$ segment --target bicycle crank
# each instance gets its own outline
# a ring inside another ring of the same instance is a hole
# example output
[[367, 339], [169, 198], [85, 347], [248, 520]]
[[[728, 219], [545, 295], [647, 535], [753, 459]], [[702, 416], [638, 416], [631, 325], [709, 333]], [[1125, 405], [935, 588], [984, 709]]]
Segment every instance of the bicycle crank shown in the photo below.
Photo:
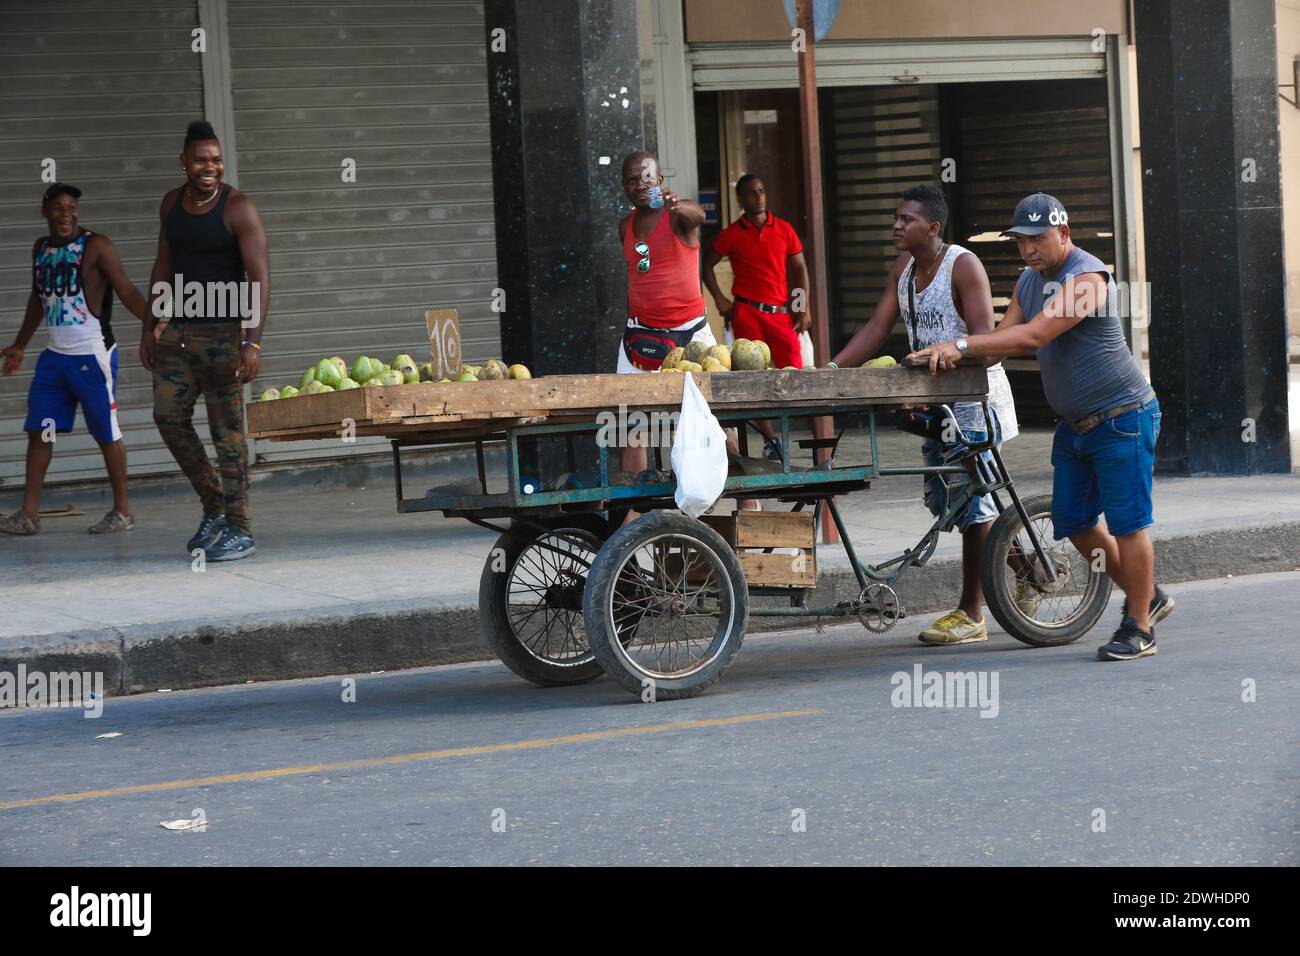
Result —
[[902, 605], [895, 590], [887, 584], [873, 583], [863, 589], [856, 604], [857, 614], [862, 625], [869, 630], [876, 633], [884, 633], [891, 629], [903, 615]]

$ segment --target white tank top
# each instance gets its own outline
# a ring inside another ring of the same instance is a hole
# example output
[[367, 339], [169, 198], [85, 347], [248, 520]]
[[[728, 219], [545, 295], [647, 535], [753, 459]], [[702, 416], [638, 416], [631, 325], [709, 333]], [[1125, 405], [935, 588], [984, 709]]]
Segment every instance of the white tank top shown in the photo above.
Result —
[[49, 335], [48, 349], [59, 353], [77, 355], [104, 353], [113, 344], [106, 313], [104, 321], [92, 312], [85, 297], [83, 269], [86, 248], [93, 233], [84, 229], [76, 238], [62, 246], [55, 246], [45, 240], [37, 247], [33, 264], [33, 286], [41, 302]]
[[[968, 335], [969, 331], [954, 302], [952, 283], [952, 269], [957, 257], [970, 251], [956, 244], [950, 244], [934, 278], [924, 290], [915, 293], [917, 317], [914, 323], [909, 302], [909, 288], [914, 286], [915, 259], [905, 268], [897, 286], [899, 307], [908, 336], [911, 352]], [[1004, 442], [1019, 434], [1013, 397], [1005, 371], [999, 363], [988, 367], [989, 405], [996, 412]], [[959, 425], [964, 431], [985, 432], [987, 427], [978, 403], [956, 403], [953, 408]]]

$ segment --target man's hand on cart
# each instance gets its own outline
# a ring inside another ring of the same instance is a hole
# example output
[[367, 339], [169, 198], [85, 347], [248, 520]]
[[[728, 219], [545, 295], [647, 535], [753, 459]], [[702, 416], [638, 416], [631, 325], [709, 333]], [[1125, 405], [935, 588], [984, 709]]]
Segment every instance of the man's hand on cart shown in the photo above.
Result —
[[949, 341], [932, 346], [910, 353], [906, 358], [905, 362], [919, 364], [929, 364], [932, 374], [937, 372], [939, 368], [948, 369], [954, 368], [963, 356], [955, 342]]

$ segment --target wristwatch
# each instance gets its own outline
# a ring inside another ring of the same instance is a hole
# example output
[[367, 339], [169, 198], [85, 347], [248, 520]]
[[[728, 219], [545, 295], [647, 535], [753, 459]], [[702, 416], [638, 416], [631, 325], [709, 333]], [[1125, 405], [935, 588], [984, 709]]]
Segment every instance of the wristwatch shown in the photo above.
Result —
[[968, 353], [969, 345], [968, 340], [964, 337], [958, 337], [954, 343], [959, 350], [963, 358], [968, 357]]

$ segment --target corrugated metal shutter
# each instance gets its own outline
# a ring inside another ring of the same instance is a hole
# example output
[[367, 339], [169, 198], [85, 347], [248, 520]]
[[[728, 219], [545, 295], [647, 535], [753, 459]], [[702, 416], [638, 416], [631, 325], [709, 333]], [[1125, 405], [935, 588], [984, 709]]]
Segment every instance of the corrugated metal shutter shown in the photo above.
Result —
[[[950, 109], [961, 129], [953, 145], [958, 171], [957, 203], [953, 211], [955, 238], [980, 257], [990, 278], [994, 308], [999, 318], [1004, 314], [1019, 275], [1025, 268], [1014, 243], [997, 235], [1009, 224], [1016, 203], [1027, 194], [1040, 190], [1055, 196], [1067, 207], [1072, 240], [1102, 260], [1113, 273], [1117, 268], [1110, 149], [1111, 124], [1105, 79], [1035, 84], [1008, 96], [1005, 83], [971, 84], [953, 88]], [[1022, 421], [1051, 421], [1053, 416], [1044, 398], [1036, 360], [1031, 357], [1005, 361]]]
[[[918, 183], [934, 181], [941, 157], [936, 86], [834, 88], [821, 93], [821, 103], [827, 114], [824, 123], [828, 226], [831, 250], [830, 271], [834, 346], [840, 347], [869, 318], [883, 291], [888, 270], [898, 254], [892, 245], [891, 228], [901, 191]], [[902, 337], [887, 346], [891, 351], [903, 347], [907, 341]], [[901, 322], [894, 331], [904, 337]]]
[[[1092, 49], [1092, 37], [949, 40], [828, 41], [815, 45], [818, 87], [967, 82], [996, 78], [1025, 81], [1105, 76], [1105, 55]], [[693, 86], [697, 91], [798, 87], [797, 64], [788, 42], [774, 43], [691, 44], [688, 54]]]
[[[139, 0], [111, 6], [95, 0], [68, 0], [55, 4], [23, 0], [6, 0], [0, 10], [4, 28], [0, 36], [0, 317], [0, 339], [8, 345], [21, 319], [31, 286], [30, 252], [33, 241], [47, 230], [38, 208], [45, 185], [40, 178], [44, 158], [55, 159], [57, 178], [82, 187], [81, 225], [113, 238], [133, 282], [145, 292], [156, 249], [159, 203], [165, 191], [183, 181], [176, 163], [187, 122], [203, 114], [199, 55], [191, 51], [191, 31], [196, 25], [195, 4]], [[138, 320], [115, 300], [112, 321], [120, 345], [119, 410], [132, 475], [177, 470], [152, 421], [151, 377], [137, 362]], [[26, 438], [21, 430], [32, 371], [47, 334], [38, 330], [19, 374], [0, 378], [0, 479], [8, 487], [22, 483]], [[49, 474], [50, 482], [103, 477], [103, 459], [79, 414], [75, 434], [59, 439]]]
[[[228, 11], [239, 183], [259, 205], [269, 233], [273, 290], [260, 388], [294, 382], [313, 360], [339, 353], [350, 362], [360, 352], [390, 359], [403, 350], [428, 361], [423, 313], [434, 306], [459, 308], [467, 360], [499, 356], [499, 322], [491, 307], [496, 275], [483, 5], [460, 2], [385, 3], [230, 0]], [[360, 439], [350, 446], [331, 442], [258, 444], [259, 461], [375, 451], [382, 441]], [[343, 183], [341, 163], [349, 157], [357, 163], [356, 183]]]

